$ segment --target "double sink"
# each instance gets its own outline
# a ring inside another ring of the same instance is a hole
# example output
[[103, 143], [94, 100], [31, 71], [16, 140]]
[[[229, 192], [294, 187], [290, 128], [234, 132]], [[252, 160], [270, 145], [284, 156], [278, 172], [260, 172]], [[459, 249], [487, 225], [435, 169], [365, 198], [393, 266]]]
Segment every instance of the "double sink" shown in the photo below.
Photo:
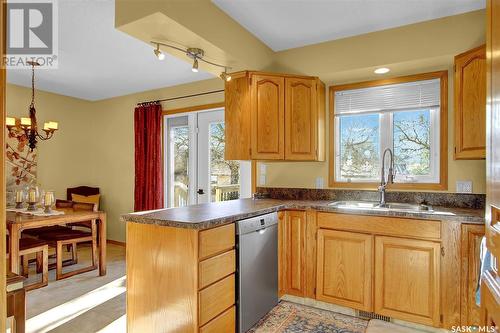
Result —
[[375, 201], [337, 201], [329, 204], [329, 206], [341, 209], [363, 210], [384, 211], [416, 212], [421, 212], [432, 213], [433, 211], [432, 206], [421, 204], [394, 203], [387, 203], [384, 205], [380, 205], [380, 203]]

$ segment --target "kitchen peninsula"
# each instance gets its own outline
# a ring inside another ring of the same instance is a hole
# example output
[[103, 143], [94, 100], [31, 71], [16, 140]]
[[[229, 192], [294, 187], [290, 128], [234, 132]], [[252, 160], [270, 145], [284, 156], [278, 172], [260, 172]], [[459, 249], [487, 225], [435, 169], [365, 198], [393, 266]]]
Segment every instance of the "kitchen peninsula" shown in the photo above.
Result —
[[[290, 295], [338, 305], [357, 311], [362, 310], [405, 321], [436, 327], [449, 327], [462, 324], [472, 324], [476, 322], [474, 297], [476, 277], [475, 262], [469, 262], [468, 247], [474, 247], [484, 228], [483, 208], [477, 207], [435, 207], [428, 211], [403, 211], [395, 209], [372, 209], [366, 208], [346, 209], [330, 205], [331, 200], [240, 199], [236, 200], [129, 214], [121, 217], [127, 224], [127, 332], [161, 331], [166, 332], [234, 332], [236, 325], [236, 246], [235, 221], [278, 211], [278, 276], [280, 296]], [[470, 256], [471, 261], [477, 260], [476, 256]]]

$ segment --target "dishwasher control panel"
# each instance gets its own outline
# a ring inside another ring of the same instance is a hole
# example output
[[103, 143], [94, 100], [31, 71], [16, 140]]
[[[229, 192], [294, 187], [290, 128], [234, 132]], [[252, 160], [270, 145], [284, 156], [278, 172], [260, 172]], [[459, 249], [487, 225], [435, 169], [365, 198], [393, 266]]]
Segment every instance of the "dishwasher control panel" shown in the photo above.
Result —
[[237, 226], [236, 231], [237, 235], [244, 234], [260, 230], [276, 224], [278, 223], [277, 212], [257, 216], [243, 220], [237, 222]]

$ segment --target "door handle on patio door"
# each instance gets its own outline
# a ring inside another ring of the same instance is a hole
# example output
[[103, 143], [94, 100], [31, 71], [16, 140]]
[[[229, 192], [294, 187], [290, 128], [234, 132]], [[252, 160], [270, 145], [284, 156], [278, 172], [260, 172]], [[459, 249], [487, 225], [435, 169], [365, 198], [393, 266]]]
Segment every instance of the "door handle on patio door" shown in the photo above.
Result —
[[201, 195], [205, 194], [203, 189], [199, 189], [198, 188], [197, 193]]

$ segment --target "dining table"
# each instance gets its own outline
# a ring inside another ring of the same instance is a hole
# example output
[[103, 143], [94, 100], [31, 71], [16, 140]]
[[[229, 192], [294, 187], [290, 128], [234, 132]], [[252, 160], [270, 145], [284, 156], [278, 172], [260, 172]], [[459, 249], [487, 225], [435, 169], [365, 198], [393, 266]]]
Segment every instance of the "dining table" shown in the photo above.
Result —
[[96, 220], [98, 235], [99, 269], [99, 275], [102, 276], [106, 275], [106, 213], [102, 211], [89, 211], [75, 210], [72, 208], [58, 208], [58, 212], [63, 210], [64, 214], [45, 216], [38, 216], [19, 212], [9, 211], [6, 212], [6, 223], [10, 238], [9, 246], [8, 250], [9, 254], [10, 269], [13, 273], [20, 274], [19, 240], [24, 230], [60, 225], [64, 226], [72, 223]]

